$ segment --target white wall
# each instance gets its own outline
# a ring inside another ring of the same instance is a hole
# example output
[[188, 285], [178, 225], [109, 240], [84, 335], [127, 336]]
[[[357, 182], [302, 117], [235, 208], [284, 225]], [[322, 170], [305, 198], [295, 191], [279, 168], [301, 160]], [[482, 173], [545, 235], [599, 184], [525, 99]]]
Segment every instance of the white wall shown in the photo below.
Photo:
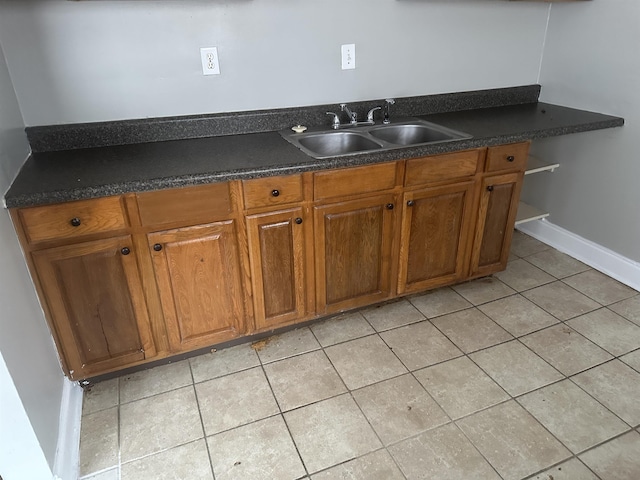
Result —
[[625, 118], [624, 128], [566, 136], [535, 142], [534, 149], [538, 155], [560, 163], [561, 167], [552, 174], [527, 178], [526, 200], [551, 211], [550, 222], [635, 261], [640, 263], [640, 187], [640, 155], [638, 147], [640, 131], [640, 4], [637, 0], [610, 0], [553, 5], [541, 70], [542, 100], [555, 103], [618, 115]]
[[[25, 433], [32, 429], [36, 436], [41, 450], [32, 452], [35, 469], [39, 458], [42, 454], [52, 469], [57, 445], [63, 382], [63, 376], [50, 332], [47, 327], [25, 264], [22, 253], [7, 211], [0, 209], [0, 354], [12, 379], [12, 384], [3, 385], [2, 402], [3, 417], [18, 421], [24, 418], [25, 411], [31, 425], [20, 423]], [[0, 44], [0, 195], [4, 194], [29, 153], [23, 123]], [[0, 433], [0, 450], [10, 448], [3, 443], [14, 441], [11, 431], [3, 424]], [[14, 403], [12, 390], [20, 396], [21, 404]], [[11, 480], [4, 472], [0, 471], [6, 480]], [[4, 13], [0, 4], [0, 16]], [[26, 476], [12, 478], [30, 478]], [[2, 459], [9, 461], [10, 457]]]
[[[545, 3], [463, 0], [348, 0], [297, 1], [287, 0], [140, 0], [132, 1], [4, 0], [7, 5], [0, 20], [0, 37], [27, 126], [259, 109], [491, 88], [536, 83], [549, 7]], [[199, 47], [218, 46], [222, 75], [204, 77], [201, 72]], [[357, 70], [340, 70], [340, 44], [356, 43]]]

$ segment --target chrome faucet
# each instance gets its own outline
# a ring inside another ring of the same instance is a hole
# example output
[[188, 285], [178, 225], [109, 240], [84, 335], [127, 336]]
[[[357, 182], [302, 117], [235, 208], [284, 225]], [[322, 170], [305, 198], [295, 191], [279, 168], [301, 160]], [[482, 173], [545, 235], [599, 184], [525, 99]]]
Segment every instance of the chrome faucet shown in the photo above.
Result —
[[340, 120], [338, 114], [329, 111], [325, 113], [328, 115], [333, 115], [332, 124], [332, 128], [335, 129], [339, 129], [341, 126]]
[[391, 122], [390, 117], [390, 105], [395, 104], [395, 100], [391, 98], [385, 100], [385, 106], [384, 111], [383, 122], [384, 124], [388, 124]]
[[351, 110], [348, 105], [343, 103], [344, 104], [340, 104], [341, 111], [345, 112], [349, 119], [349, 124], [342, 124], [340, 121], [339, 115], [333, 112], [327, 111], [325, 114], [333, 116], [331, 125], [333, 129], [337, 129], [345, 127], [351, 127], [361, 125], [375, 125], [374, 114], [375, 110], [382, 110], [382, 106], [377, 106], [373, 108], [368, 111], [366, 121], [358, 121], [357, 112]]
[[341, 110], [341, 111], [346, 112], [347, 116], [349, 117], [350, 123], [351, 125], [355, 125], [358, 123], [357, 118], [357, 112], [353, 111], [351, 111], [347, 105], [348, 104], [340, 104]]
[[367, 123], [373, 124], [375, 123], [374, 118], [374, 112], [377, 110], [381, 110], [382, 108], [381, 106], [377, 106], [373, 108], [367, 113]]

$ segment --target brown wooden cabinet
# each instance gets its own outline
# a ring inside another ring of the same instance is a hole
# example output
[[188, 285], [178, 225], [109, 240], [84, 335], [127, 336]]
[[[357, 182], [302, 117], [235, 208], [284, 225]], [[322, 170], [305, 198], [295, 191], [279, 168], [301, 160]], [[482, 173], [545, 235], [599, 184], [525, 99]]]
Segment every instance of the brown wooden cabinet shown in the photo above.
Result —
[[33, 260], [55, 332], [72, 378], [84, 378], [110, 370], [121, 368], [154, 356], [155, 351], [150, 330], [146, 302], [142, 290], [139, 270], [136, 258], [132, 251], [132, 240], [130, 236], [118, 237], [40, 250], [33, 253]]
[[173, 351], [183, 351], [214, 344], [231, 339], [243, 333], [244, 318], [243, 293], [240, 260], [235, 221], [231, 220], [150, 233], [148, 237], [156, 280], [161, 301], [170, 345]]

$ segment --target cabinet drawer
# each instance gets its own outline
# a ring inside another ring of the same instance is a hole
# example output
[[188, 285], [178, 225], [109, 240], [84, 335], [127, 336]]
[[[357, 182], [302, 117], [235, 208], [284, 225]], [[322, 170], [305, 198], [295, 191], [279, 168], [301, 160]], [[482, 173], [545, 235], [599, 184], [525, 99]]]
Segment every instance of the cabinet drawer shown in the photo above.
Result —
[[146, 226], [150, 225], [173, 224], [179, 223], [187, 225], [188, 224], [205, 223], [228, 216], [233, 210], [228, 182], [198, 186], [141, 193], [136, 195], [142, 224]]
[[490, 147], [487, 154], [486, 172], [490, 172], [506, 170], [513, 170], [517, 171], [524, 170], [527, 162], [529, 146], [529, 141], [523, 143], [513, 144]]
[[243, 180], [243, 188], [245, 204], [245, 208], [249, 209], [254, 208], [298, 202], [303, 200], [302, 175], [292, 175], [290, 176], [279, 176], [249, 180]]
[[396, 162], [391, 163], [375, 164], [374, 165], [319, 172], [314, 174], [314, 199], [318, 200], [358, 194], [363, 194], [393, 189], [396, 185]]
[[479, 163], [485, 150], [483, 149], [477, 150], [411, 159], [406, 162], [405, 186], [413, 186], [455, 178], [472, 176], [477, 172]]
[[103, 198], [21, 209], [20, 214], [27, 238], [30, 243], [36, 243], [50, 240], [80, 237], [88, 235], [119, 230], [126, 228], [127, 224], [122, 204], [121, 197], [108, 197]]

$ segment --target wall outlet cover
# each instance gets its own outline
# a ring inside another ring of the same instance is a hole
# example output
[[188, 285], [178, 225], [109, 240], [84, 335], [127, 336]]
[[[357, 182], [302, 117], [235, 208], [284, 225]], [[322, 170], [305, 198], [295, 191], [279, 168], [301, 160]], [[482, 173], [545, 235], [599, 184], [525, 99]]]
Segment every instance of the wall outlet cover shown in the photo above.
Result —
[[200, 49], [201, 59], [202, 65], [203, 75], [220, 75], [220, 68], [219, 64], [218, 57], [217, 47], [204, 47]]
[[342, 70], [351, 69], [356, 69], [356, 55], [355, 44], [345, 44], [341, 46], [342, 66]]

